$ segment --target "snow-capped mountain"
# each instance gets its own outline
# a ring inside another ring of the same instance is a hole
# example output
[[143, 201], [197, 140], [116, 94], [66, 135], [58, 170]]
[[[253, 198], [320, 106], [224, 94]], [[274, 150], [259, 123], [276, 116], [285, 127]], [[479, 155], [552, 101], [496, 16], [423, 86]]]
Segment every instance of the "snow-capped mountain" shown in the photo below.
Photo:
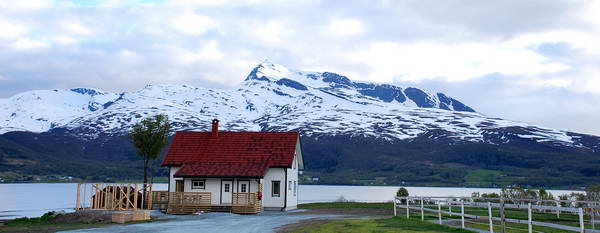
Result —
[[144, 117], [160, 113], [168, 114], [175, 130], [206, 130], [213, 118], [221, 119], [223, 130], [271, 131], [280, 130], [299, 130], [304, 135], [342, 135], [376, 137], [388, 140], [406, 140], [420, 137], [445, 138], [457, 141], [485, 142], [495, 144], [506, 143], [512, 140], [523, 140], [596, 150], [599, 140], [588, 140], [597, 137], [535, 126], [524, 123], [485, 116], [459, 101], [442, 93], [431, 93], [412, 87], [403, 88], [394, 85], [358, 82], [338, 74], [327, 72], [308, 72], [295, 70], [267, 62], [263, 62], [252, 70], [245, 80], [239, 86], [229, 89], [211, 89], [181, 85], [149, 85], [139, 91], [120, 93], [111, 93], [89, 88], [79, 88], [67, 90], [52, 90], [30, 91], [5, 99], [0, 99], [0, 134], [13, 131], [44, 132], [60, 128], [88, 138], [95, 138], [101, 135], [122, 135], [135, 123]]

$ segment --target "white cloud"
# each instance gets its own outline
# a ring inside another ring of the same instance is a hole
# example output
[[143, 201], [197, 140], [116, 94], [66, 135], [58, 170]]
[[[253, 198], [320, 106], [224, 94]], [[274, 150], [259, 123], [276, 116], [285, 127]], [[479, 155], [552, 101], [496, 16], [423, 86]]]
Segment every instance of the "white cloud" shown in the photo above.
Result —
[[67, 45], [73, 44], [78, 42], [78, 40], [72, 37], [66, 36], [55, 36], [53, 39], [55, 42], [60, 44]]
[[9, 0], [7, 1], [0, 1], [0, 9], [4, 10], [13, 11], [24, 11], [39, 10], [47, 8], [51, 6], [51, 2], [48, 0]]
[[205, 42], [204, 42], [202, 46], [199, 50], [195, 51], [191, 51], [184, 49], [179, 48], [179, 53], [178, 51], [180, 57], [184, 63], [188, 64], [199, 61], [218, 61], [224, 59], [224, 53], [221, 51], [219, 49], [218, 41], [214, 40], [210, 40]]
[[62, 28], [68, 32], [73, 34], [87, 36], [93, 34], [92, 30], [88, 27], [85, 26], [79, 22], [73, 21], [65, 21], [61, 23]]
[[7, 21], [0, 18], [0, 39], [12, 39], [17, 38], [25, 34], [28, 30], [25, 26]]
[[[280, 21], [273, 20], [267, 22], [261, 26], [257, 26], [253, 34], [259, 39], [267, 43], [272, 44], [278, 44], [284, 42], [287, 37], [291, 36], [295, 32], [291, 28]], [[257, 23], [260, 24], [262, 23]]]
[[370, 44], [368, 48], [350, 53], [349, 58], [354, 62], [367, 64], [373, 69], [368, 75], [369, 80], [384, 82], [388, 82], [397, 78], [403, 81], [415, 81], [442, 77], [449, 81], [463, 81], [489, 74], [522, 75], [534, 75], [546, 73], [555, 73], [568, 69], [567, 65], [551, 61], [547, 58], [526, 48], [515, 48], [503, 43], [498, 44], [476, 43], [457, 43], [453, 44], [434, 42], [401, 43], [391, 42], [375, 42]]
[[26, 50], [33, 50], [35, 49], [47, 47], [49, 45], [46, 43], [41, 41], [29, 39], [30, 38], [21, 38], [12, 44], [12, 46], [13, 48]]
[[329, 24], [328, 29], [329, 34], [331, 34], [335, 36], [355, 36], [363, 33], [365, 29], [361, 21], [356, 19], [334, 19], [336, 20], [332, 20]]
[[206, 32], [210, 29], [215, 28], [218, 26], [217, 24], [211, 17], [194, 13], [188, 10], [182, 14], [174, 18], [172, 22], [173, 28], [178, 31], [185, 34], [192, 35], [198, 35], [202, 34]]

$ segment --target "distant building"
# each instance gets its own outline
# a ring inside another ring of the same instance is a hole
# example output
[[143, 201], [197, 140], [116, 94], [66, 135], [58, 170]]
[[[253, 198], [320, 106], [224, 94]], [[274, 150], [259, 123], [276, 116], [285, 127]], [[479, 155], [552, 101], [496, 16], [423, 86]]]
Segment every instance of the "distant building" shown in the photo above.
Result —
[[224, 132], [218, 130], [219, 121], [215, 119], [212, 123], [212, 130], [208, 132], [177, 132], [169, 148], [162, 165], [169, 167], [169, 181], [168, 188], [169, 192], [211, 192], [211, 206], [231, 206], [236, 193], [257, 193], [261, 198], [264, 209], [281, 210], [296, 209], [298, 201], [298, 171], [303, 168], [303, 160], [299, 134], [295, 132]]

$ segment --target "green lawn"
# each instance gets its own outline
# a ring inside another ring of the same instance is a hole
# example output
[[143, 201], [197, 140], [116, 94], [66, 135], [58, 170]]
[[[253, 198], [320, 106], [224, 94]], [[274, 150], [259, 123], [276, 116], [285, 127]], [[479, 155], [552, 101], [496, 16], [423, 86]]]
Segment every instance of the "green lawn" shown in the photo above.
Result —
[[[396, 232], [400, 231], [405, 232], [418, 232], [411, 227], [419, 226], [420, 232], [442, 232], [455, 231], [459, 229], [445, 227], [434, 223], [422, 222], [419, 210], [411, 210], [411, 218], [407, 220], [405, 209], [397, 208], [398, 217], [386, 219], [364, 220], [340, 220], [318, 225], [310, 225], [292, 232]], [[360, 208], [383, 209], [393, 209], [393, 203], [369, 203], [347, 202], [332, 202], [330, 203], [318, 203], [300, 204], [298, 208], [309, 209], [340, 208]], [[559, 218], [556, 217], [556, 213], [539, 213], [533, 212], [533, 219], [537, 221], [549, 222], [577, 227], [579, 222], [578, 215], [566, 213], [561, 213]], [[505, 211], [507, 218], [527, 220], [527, 210], [507, 209]], [[507, 223], [507, 232], [527, 232], [527, 224]], [[474, 215], [483, 216], [488, 216], [487, 208], [465, 207], [465, 213]], [[537, 226], [533, 226], [533, 231], [556, 233], [571, 232], [553, 228]], [[485, 222], [477, 222], [475, 223], [467, 223], [467, 227], [485, 230], [489, 230], [489, 225]], [[453, 206], [452, 211], [457, 214], [450, 216], [447, 214], [442, 214], [443, 219], [459, 219], [460, 206]], [[425, 211], [425, 220], [438, 220], [438, 215], [434, 212], [429, 212]], [[493, 209], [492, 213], [494, 217], [500, 217], [499, 209]], [[500, 224], [496, 222], [494, 228], [495, 232], [501, 232]], [[426, 208], [437, 209], [437, 206], [429, 206]], [[443, 211], [448, 211], [448, 207], [442, 207]], [[435, 226], [440, 228], [431, 228]]]
[[414, 219], [407, 219], [400, 217], [391, 217], [393, 218], [381, 219], [359, 220], [337, 220], [322, 224], [310, 225], [297, 229], [291, 232], [313, 232], [317, 233], [322, 232], [332, 233], [339, 232], [345, 232], [350, 233], [354, 232], [358, 233], [369, 232], [379, 232], [383, 233], [388, 232], [426, 233], [449, 232], [464, 233], [473, 231], [464, 230], [459, 228], [454, 228]]
[[28, 224], [16, 224], [4, 226], [0, 226], [0, 232], [3, 233], [34, 232], [53, 232], [71, 230], [79, 229], [100, 227], [105, 226], [110, 224], [96, 224], [74, 223], [65, 223], [61, 224], [55, 223], [54, 224], [50, 223], [32, 223]]
[[[533, 212], [532, 215], [532, 219], [535, 221], [540, 221], [553, 223], [572, 226], [579, 226], [579, 216], [571, 213], [566, 213], [564, 212], [560, 213], [560, 218], [557, 217], [556, 213], [552, 213], [548, 212], [547, 213]], [[505, 212], [506, 218], [524, 220], [528, 220], [527, 210], [519, 209], [506, 209]], [[487, 208], [465, 207], [465, 213], [468, 214], [482, 216], [488, 216], [488, 212]], [[496, 217], [500, 217], [500, 212], [497, 208], [492, 210], [492, 216]], [[452, 211], [458, 214], [460, 213], [460, 206], [453, 206]], [[449, 211], [449, 207], [442, 207], [442, 211]], [[434, 205], [427, 208], [438, 209]], [[584, 220], [589, 220], [589, 216], [584, 216]], [[448, 215], [444, 214], [443, 217], [449, 217]]]
[[[61, 223], [52, 223], [50, 220], [56, 217], [47, 213], [40, 217], [28, 218], [19, 218], [7, 221], [0, 225], [0, 233], [16, 233], [43, 232], [41, 233], [49, 232], [53, 232], [70, 230], [100, 227], [110, 225], [116, 223], [85, 223], [81, 222]], [[135, 224], [155, 221], [157, 220], [148, 220], [146, 221], [139, 221], [124, 223], [127, 224]]]

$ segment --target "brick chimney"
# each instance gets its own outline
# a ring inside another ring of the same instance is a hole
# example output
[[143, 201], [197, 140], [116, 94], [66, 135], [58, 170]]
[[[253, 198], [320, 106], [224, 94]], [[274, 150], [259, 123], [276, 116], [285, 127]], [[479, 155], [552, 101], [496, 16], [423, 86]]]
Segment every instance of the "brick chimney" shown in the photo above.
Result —
[[212, 122], [212, 127], [211, 131], [212, 137], [216, 138], [218, 136], [219, 120], [217, 119], [213, 119]]

